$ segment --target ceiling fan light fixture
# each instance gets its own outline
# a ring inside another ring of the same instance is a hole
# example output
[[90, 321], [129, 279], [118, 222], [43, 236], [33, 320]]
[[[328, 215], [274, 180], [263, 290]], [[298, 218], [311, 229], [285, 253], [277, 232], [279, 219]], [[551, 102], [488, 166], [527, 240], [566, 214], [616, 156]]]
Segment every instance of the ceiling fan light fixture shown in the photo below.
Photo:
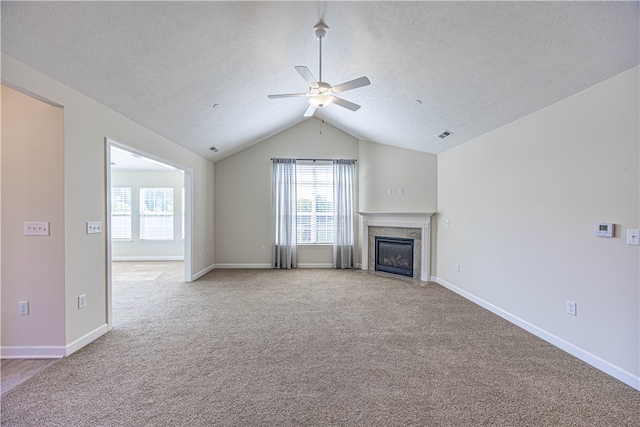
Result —
[[332, 103], [334, 99], [330, 96], [324, 95], [316, 95], [309, 98], [309, 104], [314, 106], [318, 108], [321, 108]]

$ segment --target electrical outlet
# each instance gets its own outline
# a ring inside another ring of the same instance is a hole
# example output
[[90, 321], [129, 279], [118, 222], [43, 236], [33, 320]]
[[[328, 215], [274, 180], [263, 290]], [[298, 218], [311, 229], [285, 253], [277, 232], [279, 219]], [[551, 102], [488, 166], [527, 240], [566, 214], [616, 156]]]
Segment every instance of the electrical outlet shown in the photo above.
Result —
[[567, 300], [566, 304], [566, 308], [567, 314], [574, 316], [577, 316], [577, 304], [576, 302]]
[[261, 252], [264, 253], [266, 252], [266, 247], [264, 246], [261, 247]]
[[29, 315], [29, 302], [27, 301], [19, 301], [19, 315]]
[[82, 309], [82, 308], [86, 307], [87, 303], [87, 298], [86, 294], [84, 294], [79, 296], [78, 297], [78, 309]]

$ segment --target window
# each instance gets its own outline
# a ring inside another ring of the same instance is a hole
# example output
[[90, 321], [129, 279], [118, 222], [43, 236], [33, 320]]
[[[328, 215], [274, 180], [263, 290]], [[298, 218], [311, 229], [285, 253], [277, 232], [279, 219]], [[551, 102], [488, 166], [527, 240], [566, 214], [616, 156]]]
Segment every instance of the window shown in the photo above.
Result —
[[173, 240], [173, 188], [141, 188], [140, 193], [141, 204], [140, 205], [140, 238], [148, 240]]
[[329, 244], [333, 242], [333, 167], [331, 162], [317, 162], [310, 163], [298, 162], [296, 166], [297, 172], [297, 244]]
[[132, 239], [131, 222], [131, 187], [112, 187], [111, 192], [111, 237], [114, 239]]

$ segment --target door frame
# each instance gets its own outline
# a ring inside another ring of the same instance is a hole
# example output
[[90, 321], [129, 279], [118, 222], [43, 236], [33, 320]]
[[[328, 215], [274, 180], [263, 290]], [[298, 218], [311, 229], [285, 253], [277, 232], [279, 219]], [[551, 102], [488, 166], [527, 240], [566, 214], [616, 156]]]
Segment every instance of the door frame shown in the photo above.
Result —
[[105, 155], [106, 186], [105, 197], [106, 201], [105, 222], [106, 257], [107, 301], [107, 323], [110, 331], [113, 326], [112, 299], [112, 250], [111, 229], [111, 147], [115, 147], [145, 158], [171, 166], [184, 172], [184, 183], [185, 199], [184, 214], [185, 220], [184, 253], [184, 278], [185, 282], [189, 282], [193, 281], [192, 269], [193, 215], [193, 170], [167, 159], [161, 157], [118, 142], [106, 136], [104, 141]]

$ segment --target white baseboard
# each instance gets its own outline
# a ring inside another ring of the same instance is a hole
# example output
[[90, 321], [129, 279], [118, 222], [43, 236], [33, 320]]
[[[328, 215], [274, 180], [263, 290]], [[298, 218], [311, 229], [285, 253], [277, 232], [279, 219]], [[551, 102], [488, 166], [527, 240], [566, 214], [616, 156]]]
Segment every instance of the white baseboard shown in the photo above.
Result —
[[328, 269], [333, 268], [333, 264], [331, 263], [298, 263], [298, 268], [305, 269]]
[[[215, 264], [215, 268], [226, 269], [270, 269], [272, 268], [271, 264], [263, 263], [223, 263], [219, 264]], [[297, 268], [304, 269], [324, 269], [333, 268], [333, 263], [298, 263]]]
[[581, 360], [632, 387], [640, 391], [640, 377], [621, 368], [542, 329], [488, 302], [437, 277], [431, 276], [433, 281], [463, 297], [471, 301], [540, 338]]
[[8, 346], [0, 347], [0, 357], [4, 359], [51, 359], [62, 358], [71, 354], [85, 346], [109, 331], [108, 325], [104, 324], [68, 345], [64, 346]]
[[119, 257], [113, 256], [111, 261], [184, 261], [184, 256], [117, 256]]
[[66, 346], [66, 356], [68, 356], [105, 334], [110, 330], [108, 324], [104, 324], [88, 333], [71, 343]]
[[218, 263], [220, 264], [215, 264], [215, 268], [226, 269], [268, 269], [272, 268], [270, 263]]
[[5, 359], [50, 359], [63, 358], [66, 354], [66, 350], [64, 346], [4, 346], [0, 348], [0, 358]]
[[213, 264], [209, 266], [193, 275], [192, 276], [191, 281], [194, 281], [203, 276], [214, 269], [216, 267], [215, 264]]

